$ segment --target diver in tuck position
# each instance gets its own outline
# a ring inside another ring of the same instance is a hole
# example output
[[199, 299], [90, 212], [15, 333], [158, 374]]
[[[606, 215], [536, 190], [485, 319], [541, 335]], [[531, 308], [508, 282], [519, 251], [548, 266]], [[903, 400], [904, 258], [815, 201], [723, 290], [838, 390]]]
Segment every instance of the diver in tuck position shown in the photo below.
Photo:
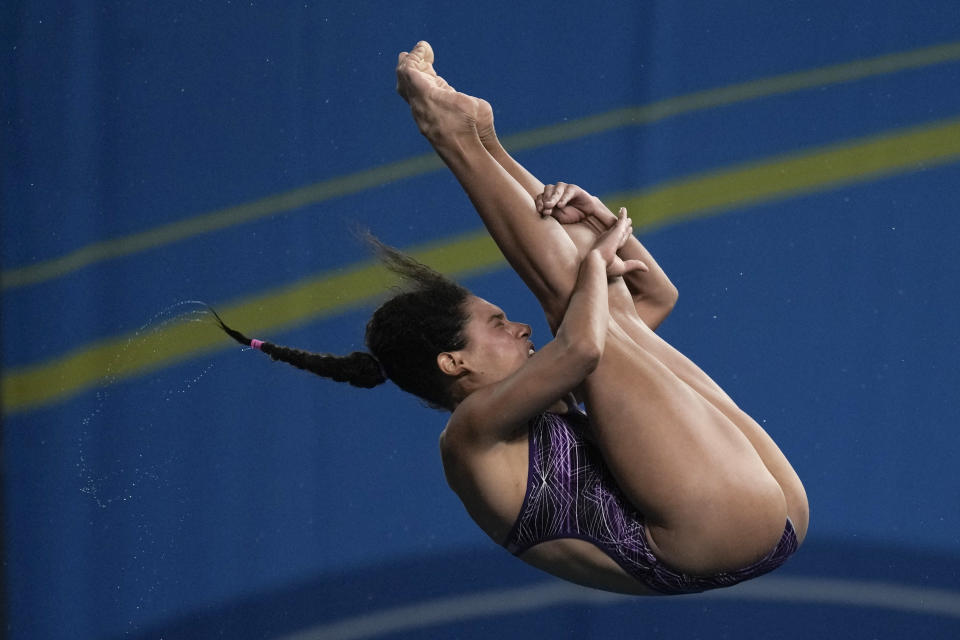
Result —
[[808, 506], [803, 485], [770, 436], [697, 366], [653, 332], [676, 302], [677, 290], [634, 235], [624, 209], [617, 216], [579, 187], [562, 183], [545, 186], [510, 157], [497, 140], [489, 103], [456, 91], [435, 73], [431, 45], [421, 41], [411, 52], [399, 54], [397, 91], [409, 104], [417, 126], [462, 185], [498, 247], [541, 304], [555, 338], [535, 351], [529, 325], [508, 320], [501, 309], [392, 248], [379, 245], [381, 259], [412, 286], [380, 305], [367, 325], [368, 350], [341, 357], [305, 352], [247, 338], [224, 325], [230, 336], [284, 361], [336, 380], [370, 388], [387, 380], [452, 414], [439, 440], [446, 478], [474, 520], [491, 538], [527, 562], [561, 578], [592, 587], [633, 594], [678, 594], [731, 585], [775, 569], [795, 551], [807, 532]]

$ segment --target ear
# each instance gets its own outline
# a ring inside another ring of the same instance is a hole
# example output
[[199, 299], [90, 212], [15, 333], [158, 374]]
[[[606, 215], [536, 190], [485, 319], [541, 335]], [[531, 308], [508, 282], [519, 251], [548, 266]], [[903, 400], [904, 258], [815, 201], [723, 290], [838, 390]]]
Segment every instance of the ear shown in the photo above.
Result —
[[469, 370], [458, 353], [454, 352], [444, 352], [437, 355], [437, 364], [441, 371], [446, 375], [454, 377], [459, 377]]

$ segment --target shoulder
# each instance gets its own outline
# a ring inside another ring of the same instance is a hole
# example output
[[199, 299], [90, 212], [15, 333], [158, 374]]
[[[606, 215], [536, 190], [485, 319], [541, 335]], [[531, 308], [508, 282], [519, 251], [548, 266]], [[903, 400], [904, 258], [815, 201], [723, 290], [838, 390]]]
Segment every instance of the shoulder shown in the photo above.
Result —
[[439, 437], [439, 446], [442, 460], [449, 484], [454, 485], [450, 481], [452, 472], [463, 467], [483, 449], [482, 438], [478, 437], [478, 427], [458, 408], [451, 416]]
[[441, 449], [465, 449], [480, 450], [488, 449], [499, 443], [512, 441], [526, 432], [527, 420], [513, 418], [505, 421], [504, 412], [499, 410], [494, 400], [491, 387], [487, 387], [476, 391], [461, 402], [453, 412], [441, 436]]
[[493, 470], [504, 471], [503, 466], [511, 466], [518, 461], [517, 454], [518, 444], [525, 452], [528, 422], [523, 421], [505, 430], [484, 420], [485, 410], [472, 410], [475, 402], [473, 394], [455, 410], [439, 438], [439, 446], [444, 469], [451, 487], [462, 484], [463, 476], [478, 477], [488, 477]]
[[502, 440], [486, 437], [482, 427], [452, 418], [438, 439], [446, 483], [458, 496], [473, 520], [497, 543], [501, 544], [517, 516], [524, 496], [526, 485], [528, 450], [525, 430], [512, 440]]

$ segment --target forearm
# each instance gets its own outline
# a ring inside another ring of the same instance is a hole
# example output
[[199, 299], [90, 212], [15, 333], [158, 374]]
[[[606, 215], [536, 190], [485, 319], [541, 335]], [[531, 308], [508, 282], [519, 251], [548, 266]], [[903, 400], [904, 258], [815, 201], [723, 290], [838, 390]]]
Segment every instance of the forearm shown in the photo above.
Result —
[[[631, 235], [625, 244], [618, 251], [618, 256], [625, 260], [635, 259], [640, 260], [648, 266], [649, 270], [645, 272], [639, 271], [630, 272], [623, 277], [631, 294], [637, 302], [641, 301], [672, 306], [676, 302], [678, 295], [677, 290], [664, 271], [649, 252], [635, 236]], [[597, 207], [595, 211], [591, 213], [591, 217], [597, 221], [602, 229], [610, 228], [616, 221], [616, 216], [598, 198], [593, 197]]]
[[649, 252], [635, 236], [631, 236], [623, 247], [618, 251], [618, 255], [624, 260], [636, 259], [644, 262], [649, 268], [649, 272], [636, 271], [624, 275], [624, 279], [631, 294], [636, 302], [646, 302], [672, 307], [678, 298], [678, 292], [675, 286]]
[[608, 298], [608, 280], [606, 272], [606, 262], [597, 251], [591, 250], [580, 264], [577, 281], [561, 324], [557, 331], [557, 339], [565, 348], [580, 351], [585, 359], [599, 359], [603, 352], [609, 323]]
[[[624, 260], [637, 259], [643, 261], [650, 268], [649, 272], [632, 271], [623, 277], [634, 299], [672, 305], [677, 300], [677, 290], [665, 273], [646, 249], [635, 236], [631, 236], [617, 254]], [[504, 169], [531, 197], [535, 197], [543, 192], [544, 184], [511, 156], [500, 142], [492, 128], [482, 136], [482, 143], [489, 153]], [[596, 209], [584, 222], [598, 234], [616, 223], [616, 217], [598, 198], [594, 198]], [[569, 234], [574, 243], [578, 243], [578, 237], [574, 234]], [[581, 256], [587, 248], [577, 244]], [[565, 224], [564, 229], [570, 232]]]

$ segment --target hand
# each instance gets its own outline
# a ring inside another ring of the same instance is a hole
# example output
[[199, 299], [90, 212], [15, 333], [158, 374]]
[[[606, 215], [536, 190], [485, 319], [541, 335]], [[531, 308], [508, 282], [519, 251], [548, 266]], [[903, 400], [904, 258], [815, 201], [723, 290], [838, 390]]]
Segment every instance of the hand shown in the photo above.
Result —
[[614, 225], [598, 237], [591, 248], [591, 252], [597, 252], [606, 264], [606, 272], [608, 277], [617, 277], [633, 271], [649, 272], [649, 268], [643, 261], [635, 259], [622, 260], [616, 253], [621, 248], [632, 234], [632, 224], [625, 208], [621, 208], [619, 217]]
[[581, 222], [587, 222], [594, 226], [598, 232], [602, 232], [611, 227], [616, 221], [616, 217], [604, 206], [600, 200], [576, 185], [560, 182], [556, 184], [546, 185], [542, 194], [538, 195], [535, 199], [537, 210], [544, 216], [550, 215], [563, 224], [571, 224]]

